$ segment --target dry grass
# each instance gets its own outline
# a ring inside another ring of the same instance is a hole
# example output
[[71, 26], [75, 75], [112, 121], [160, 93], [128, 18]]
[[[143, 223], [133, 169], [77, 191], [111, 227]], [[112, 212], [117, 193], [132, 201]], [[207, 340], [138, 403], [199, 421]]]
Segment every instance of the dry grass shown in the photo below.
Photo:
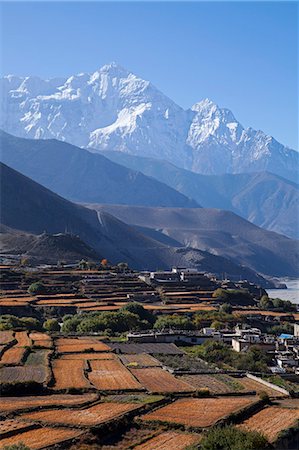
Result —
[[257, 401], [256, 397], [224, 397], [220, 398], [181, 399], [141, 417], [143, 421], [157, 421], [166, 422], [201, 428], [210, 427], [220, 420], [252, 404]]
[[86, 364], [84, 360], [65, 360], [57, 359], [52, 362], [52, 368], [55, 380], [54, 390], [60, 390], [74, 388], [79, 389], [90, 388], [91, 386], [84, 374], [84, 370], [86, 369]]
[[238, 427], [247, 431], [256, 431], [264, 435], [270, 442], [274, 442], [277, 438], [280, 432], [294, 426], [299, 419], [299, 409], [290, 409], [270, 406], [260, 411], [252, 416], [248, 419], [243, 422]]
[[134, 449], [139, 450], [155, 450], [153, 449], [160, 450], [184, 450], [188, 446], [196, 444], [200, 441], [200, 435], [174, 432], [172, 431], [167, 431], [169, 432], [164, 432], [156, 436], [142, 444], [136, 446]]
[[195, 390], [192, 386], [187, 383], [176, 378], [167, 371], [160, 368], [146, 368], [142, 369], [130, 369], [133, 374], [138, 380], [148, 391], [157, 393], [176, 392], [191, 392]]
[[233, 392], [237, 391], [236, 387], [239, 385], [240, 389], [238, 390], [242, 390], [243, 385], [240, 385], [238, 381], [234, 379], [229, 377], [230, 376], [223, 377], [223, 380], [216, 376], [209, 375], [203, 374], [204, 375], [197, 374], [195, 375], [185, 375], [179, 378], [181, 379], [197, 389], [208, 389], [210, 393], [215, 394], [224, 394]]
[[143, 388], [136, 380], [133, 376], [119, 361], [115, 360], [106, 360], [98, 361], [94, 360], [90, 362], [92, 370], [89, 374], [89, 378], [91, 382], [97, 389], [105, 391], [122, 390], [139, 390]]
[[141, 406], [135, 403], [127, 403], [105, 402], [83, 409], [70, 409], [64, 410], [62, 415], [60, 410], [56, 409], [47, 411], [40, 411], [24, 414], [23, 418], [44, 423], [48, 423], [62, 425], [78, 426], [89, 427], [99, 425], [111, 420], [115, 419], [129, 412], [140, 408]]
[[56, 395], [38, 396], [12, 397], [1, 397], [0, 406], [0, 410], [2, 413], [6, 412], [10, 412], [29, 409], [38, 407], [41, 408], [47, 407], [68, 406], [77, 406], [93, 402], [98, 398], [97, 394], [72, 395], [62, 394], [54, 394]]
[[76, 438], [80, 436], [82, 432], [80, 430], [76, 430], [68, 428], [52, 428], [44, 427], [42, 428], [35, 429], [28, 431], [22, 432], [14, 436], [2, 439], [1, 442], [2, 447], [6, 446], [10, 446], [22, 442], [31, 449], [44, 449], [48, 448], [53, 445], [58, 444], [62, 444], [64, 441]]
[[150, 355], [148, 354], [142, 353], [140, 354], [134, 354], [130, 355], [130, 354], [120, 356], [120, 358], [125, 365], [133, 366], [146, 367], [157, 367], [161, 366], [161, 362], [156, 359]]

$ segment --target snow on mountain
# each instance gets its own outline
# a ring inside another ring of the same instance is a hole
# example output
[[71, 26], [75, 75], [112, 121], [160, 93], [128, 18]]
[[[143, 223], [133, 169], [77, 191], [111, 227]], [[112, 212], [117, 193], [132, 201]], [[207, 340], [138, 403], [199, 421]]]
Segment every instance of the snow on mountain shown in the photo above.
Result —
[[17, 77], [10, 75], [1, 79], [0, 127], [5, 131], [21, 137], [38, 138], [54, 138], [87, 148], [92, 151], [114, 150], [136, 155], [168, 160], [182, 167], [206, 174], [235, 173], [251, 171], [268, 170], [288, 178], [295, 179], [298, 160], [298, 153], [281, 145], [273, 138], [258, 130], [244, 129], [229, 110], [220, 108], [208, 99], [201, 101], [186, 111], [158, 90], [153, 85], [112, 62], [92, 74], [82, 73], [63, 79], [43, 80], [37, 77]]

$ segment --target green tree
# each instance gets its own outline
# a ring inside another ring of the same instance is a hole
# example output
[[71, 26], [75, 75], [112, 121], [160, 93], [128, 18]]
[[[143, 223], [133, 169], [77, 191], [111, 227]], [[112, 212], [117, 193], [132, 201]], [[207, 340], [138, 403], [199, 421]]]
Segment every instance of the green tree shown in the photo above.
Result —
[[62, 332], [67, 333], [76, 332], [78, 327], [82, 320], [82, 317], [81, 319], [75, 316], [65, 319], [65, 318], [63, 319]]
[[176, 314], [173, 315], [163, 315], [159, 316], [154, 325], [154, 328], [159, 330], [164, 329], [191, 330], [196, 329], [193, 323], [188, 317], [180, 315], [174, 315]]
[[152, 324], [154, 323], [156, 319], [154, 315], [149, 311], [144, 308], [140, 303], [136, 302], [131, 302], [129, 303], [128, 303], [119, 310], [122, 311], [128, 311], [134, 314], [137, 314], [141, 320], [144, 320]]
[[259, 306], [261, 309], [268, 310], [273, 308], [273, 304], [271, 300], [267, 295], [263, 295], [260, 300], [259, 302]]
[[231, 425], [223, 427], [214, 427], [209, 430], [203, 437], [200, 443], [200, 449], [203, 450], [262, 450], [266, 447], [268, 443], [265, 437], [260, 434], [256, 432], [250, 431], [250, 432], [241, 430]]
[[60, 326], [57, 320], [55, 319], [49, 319], [45, 321], [43, 325], [44, 329], [49, 332], [55, 332], [60, 331]]
[[46, 288], [43, 282], [42, 281], [38, 281], [31, 284], [28, 289], [28, 293], [34, 295], [42, 294], [46, 292]]
[[225, 303], [221, 305], [219, 309], [220, 312], [223, 313], [227, 314], [231, 314], [233, 310], [232, 306], [228, 303]]

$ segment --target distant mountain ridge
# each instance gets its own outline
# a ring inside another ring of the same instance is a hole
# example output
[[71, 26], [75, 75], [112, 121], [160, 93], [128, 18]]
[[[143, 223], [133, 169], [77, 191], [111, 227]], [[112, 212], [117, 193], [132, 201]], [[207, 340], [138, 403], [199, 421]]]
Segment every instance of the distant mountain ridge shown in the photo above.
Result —
[[[221, 275], [224, 271], [232, 280], [241, 277], [266, 287], [272, 286], [266, 279], [248, 267], [242, 266], [229, 259], [200, 250], [181, 246], [177, 247], [176, 242], [169, 239], [167, 243], [146, 235], [116, 218], [110, 214], [103, 211], [95, 211], [72, 203], [55, 194], [39, 184], [1, 163], [1, 193], [2, 197], [1, 212], [1, 239], [4, 243], [4, 252], [8, 250], [13, 253], [30, 253], [46, 262], [53, 259], [53, 254], [61, 260], [62, 253], [66, 252], [74, 257], [81, 254], [90, 254], [94, 248], [96, 254], [104, 257], [115, 263], [125, 261], [134, 269], [168, 269], [173, 266], [181, 266], [192, 267]], [[69, 239], [65, 232], [78, 236], [80, 240]], [[62, 242], [58, 242], [52, 235], [62, 234]], [[39, 235], [36, 239], [31, 235]]]
[[189, 197], [194, 199], [205, 208], [216, 208], [230, 210], [259, 226], [299, 240], [299, 185], [269, 172], [246, 173], [240, 174], [208, 175], [197, 174], [178, 167], [166, 161], [130, 155], [119, 152], [102, 152], [108, 158], [131, 169], [138, 170], [170, 186]]
[[105, 157], [57, 140], [37, 140], [18, 138], [8, 134], [0, 130], [0, 160], [11, 167], [36, 181], [49, 189], [70, 200], [81, 202], [114, 203], [152, 206], [199, 207], [197, 202], [188, 198], [183, 194], [151, 177], [147, 177], [139, 171], [132, 170], [113, 162]]
[[17, 136], [37, 139], [44, 138], [54, 138], [82, 147], [87, 147], [95, 151], [103, 150], [114, 151], [166, 160], [184, 168], [205, 174], [215, 174], [269, 171], [297, 182], [298, 153], [284, 146], [263, 132], [243, 127], [228, 109], [220, 108], [207, 98], [186, 111], [162, 93], [150, 83], [114, 63], [104, 66], [93, 73], [81, 73], [65, 79], [43, 80], [37, 77], [18, 77], [11, 75], [1, 78], [0, 128]]

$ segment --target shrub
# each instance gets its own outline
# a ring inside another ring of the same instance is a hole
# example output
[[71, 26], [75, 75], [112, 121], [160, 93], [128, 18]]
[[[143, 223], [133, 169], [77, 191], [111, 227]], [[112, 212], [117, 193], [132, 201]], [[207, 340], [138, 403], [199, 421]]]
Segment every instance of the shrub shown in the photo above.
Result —
[[163, 315], [159, 316], [154, 325], [155, 330], [156, 329], [167, 329], [188, 330], [192, 330], [196, 327], [188, 317], [179, 315], [172, 314], [174, 315]]
[[231, 426], [219, 427], [214, 427], [209, 430], [204, 436], [200, 444], [201, 450], [260, 450], [264, 449], [267, 445], [267, 440], [263, 436], [256, 432], [251, 431], [249, 432], [243, 431], [235, 427], [230, 425]]
[[140, 320], [144, 320], [148, 322], [153, 325], [156, 319], [154, 315], [149, 311], [146, 310], [140, 303], [134, 302], [130, 302], [121, 308], [120, 311], [126, 311], [130, 312], [139, 316]]
[[31, 449], [22, 442], [19, 442], [19, 443], [6, 446], [2, 447], [2, 450], [29, 450]]
[[49, 319], [44, 322], [43, 327], [46, 331], [51, 332], [61, 331], [60, 330], [60, 326], [57, 320], [55, 319]]

